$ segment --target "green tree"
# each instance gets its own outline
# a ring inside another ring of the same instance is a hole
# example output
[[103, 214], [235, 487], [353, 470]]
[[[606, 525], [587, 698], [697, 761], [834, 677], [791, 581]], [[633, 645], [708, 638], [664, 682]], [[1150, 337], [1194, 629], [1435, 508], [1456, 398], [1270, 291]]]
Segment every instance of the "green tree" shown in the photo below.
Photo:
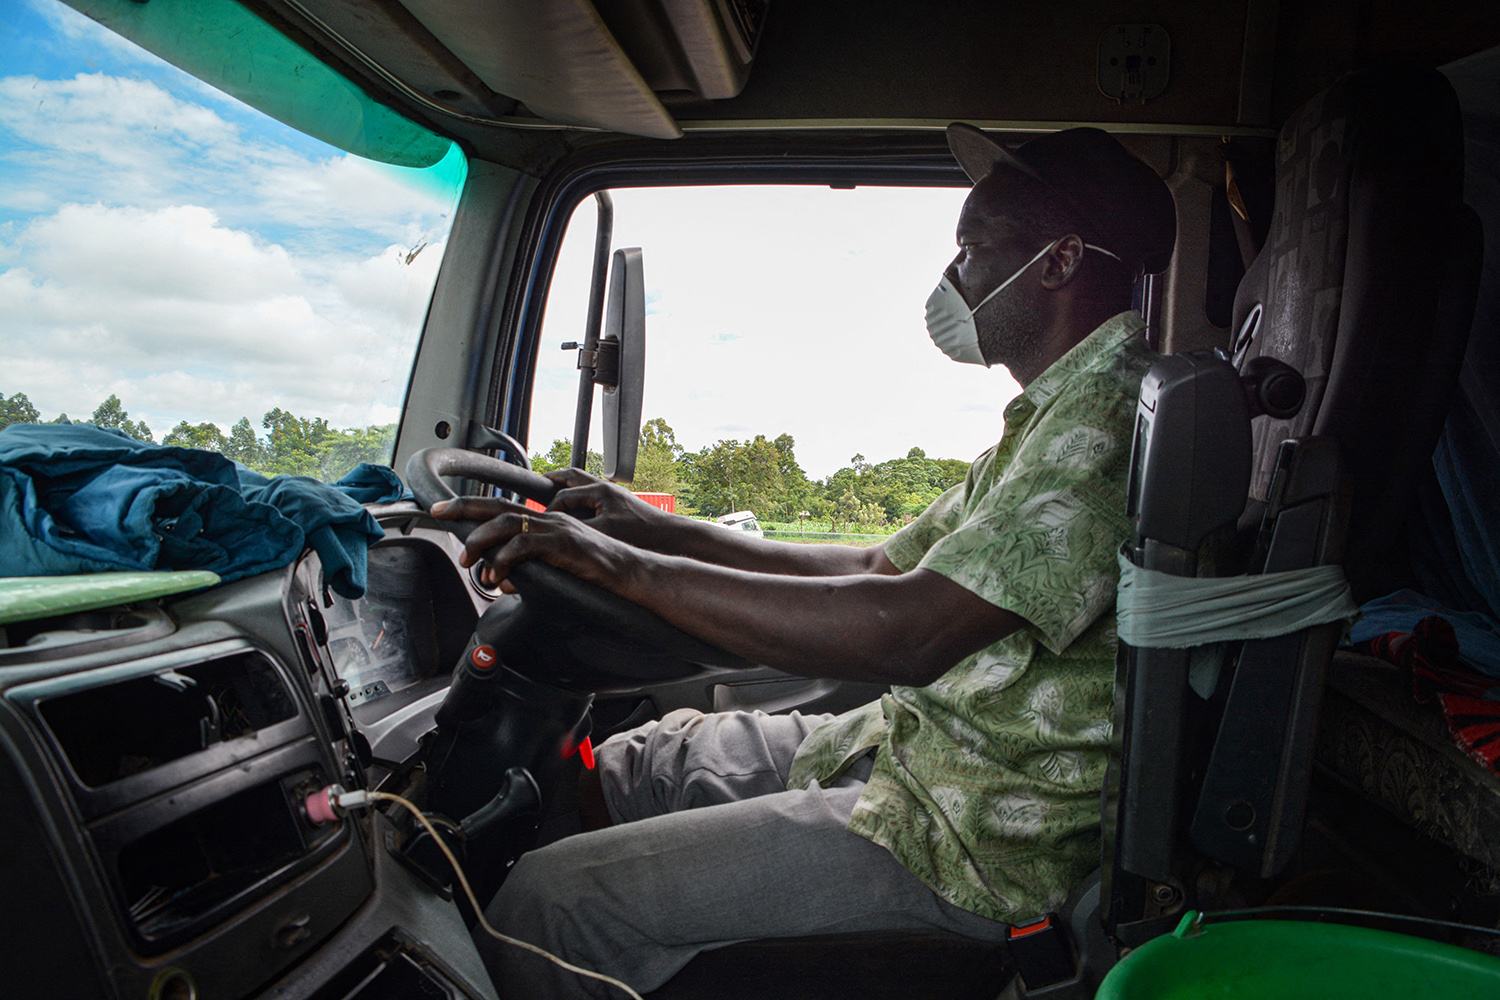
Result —
[[741, 446], [738, 440], [720, 440], [713, 445], [705, 447], [698, 452], [684, 456], [683, 469], [685, 476], [684, 490], [690, 503], [703, 514], [714, 518], [741, 508], [739, 502], [743, 494], [743, 484], [738, 480], [735, 455]]
[[[554, 440], [548, 452], [543, 455], [531, 455], [533, 470], [542, 473], [553, 471], [571, 466], [571, 440], [565, 438]], [[585, 470], [597, 476], [602, 476], [603, 458], [601, 453], [590, 450], [586, 452]]]
[[760, 516], [770, 520], [787, 521], [795, 517], [807, 485], [805, 477], [793, 454], [793, 438], [785, 433], [773, 441], [759, 434], [744, 447], [742, 480], [745, 486], [745, 504]]
[[263, 415], [262, 425], [267, 431], [266, 455], [259, 470], [269, 475], [288, 474], [320, 477], [323, 444], [334, 432], [325, 418], [308, 418], [298, 417], [277, 407]]
[[533, 470], [542, 473], [553, 471], [569, 466], [571, 451], [571, 445], [568, 439], [555, 439], [548, 452], [541, 454], [535, 454], [531, 455]]
[[676, 441], [674, 432], [663, 418], [656, 417], [642, 426], [632, 489], [640, 492], [679, 493], [682, 487], [682, 480], [678, 465], [684, 450]]
[[223, 453], [228, 442], [216, 424], [209, 422], [193, 425], [184, 420], [167, 433], [162, 442], [165, 445], [210, 450]]
[[814, 491], [811, 483], [795, 457], [794, 450], [795, 443], [792, 435], [783, 433], [776, 438], [772, 443], [777, 452], [777, 468], [782, 494], [776, 506], [770, 513], [784, 520], [792, 520], [803, 510], [813, 506]]
[[834, 503], [830, 511], [830, 527], [834, 532], [851, 531], [868, 531], [882, 525], [885, 521], [884, 512], [878, 505], [861, 500], [852, 488], [848, 488]]
[[823, 496], [837, 507], [848, 493], [857, 505], [873, 505], [879, 508], [887, 522], [907, 521], [919, 514], [947, 489], [964, 478], [969, 464], [960, 460], [928, 458], [923, 449], [913, 446], [906, 456], [872, 465], [863, 455], [853, 456], [850, 464], [831, 475], [821, 484]]
[[396, 424], [333, 432], [322, 440], [319, 478], [327, 482], [337, 481], [361, 463], [381, 464], [388, 461], [394, 449]]
[[741, 509], [750, 509], [766, 520], [791, 520], [805, 507], [811, 491], [805, 474], [795, 459], [793, 437], [784, 434], [773, 441], [760, 434], [750, 441], [722, 440], [693, 454], [684, 455], [681, 464], [685, 492], [691, 505], [709, 516], [720, 516]]
[[[116, 394], [111, 394], [93, 413], [90, 422], [99, 427], [119, 430], [138, 440], [154, 444], [154, 438], [149, 428], [141, 421], [130, 421], [128, 413]], [[60, 416], [58, 422], [66, 422], [65, 414]]]
[[39, 413], [29, 400], [25, 393], [18, 392], [8, 398], [0, 392], [0, 429], [15, 423], [39, 423], [41, 418]]
[[222, 450], [226, 457], [252, 468], [258, 468], [264, 463], [265, 451], [247, 417], [242, 417], [231, 429], [229, 436]]
[[92, 415], [91, 422], [100, 428], [121, 429], [128, 419], [128, 415], [117, 395], [112, 394], [97, 407]]
[[269, 433], [266, 440], [259, 439], [249, 419], [244, 417], [234, 424], [227, 436], [210, 422], [194, 425], [182, 420], [166, 437], [165, 443], [217, 451], [229, 458], [265, 475], [307, 475], [325, 482], [336, 481], [362, 462], [381, 463], [388, 461], [393, 448], [396, 424], [339, 430], [332, 428], [325, 418], [305, 418], [277, 408], [265, 414], [262, 423]]

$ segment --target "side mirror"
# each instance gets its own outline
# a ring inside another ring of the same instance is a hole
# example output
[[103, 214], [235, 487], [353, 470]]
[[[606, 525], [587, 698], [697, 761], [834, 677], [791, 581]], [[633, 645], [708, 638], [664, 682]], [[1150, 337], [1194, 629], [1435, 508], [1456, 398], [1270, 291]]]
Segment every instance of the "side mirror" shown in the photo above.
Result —
[[603, 448], [603, 476], [608, 479], [625, 482], [633, 480], [639, 442], [643, 400], [645, 356], [645, 302], [642, 249], [638, 248], [615, 249], [604, 323], [604, 332], [600, 339], [601, 359], [614, 355], [615, 365], [601, 364], [594, 380], [602, 386]]

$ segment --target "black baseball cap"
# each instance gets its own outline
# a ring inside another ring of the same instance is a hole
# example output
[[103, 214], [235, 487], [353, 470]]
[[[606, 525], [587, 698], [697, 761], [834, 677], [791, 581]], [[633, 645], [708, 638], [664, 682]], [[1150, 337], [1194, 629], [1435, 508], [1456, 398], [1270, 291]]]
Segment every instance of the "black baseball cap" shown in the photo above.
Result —
[[1126, 265], [1150, 273], [1162, 272], [1169, 264], [1175, 242], [1176, 221], [1175, 202], [1168, 187], [1152, 168], [1129, 152], [1113, 136], [1097, 128], [1073, 128], [1042, 135], [1010, 150], [974, 126], [956, 122], [947, 127], [947, 141], [956, 159], [973, 182], [978, 183], [998, 165], [1015, 169], [1035, 179], [1060, 199], [1087, 231], [1077, 234], [1120, 257]]

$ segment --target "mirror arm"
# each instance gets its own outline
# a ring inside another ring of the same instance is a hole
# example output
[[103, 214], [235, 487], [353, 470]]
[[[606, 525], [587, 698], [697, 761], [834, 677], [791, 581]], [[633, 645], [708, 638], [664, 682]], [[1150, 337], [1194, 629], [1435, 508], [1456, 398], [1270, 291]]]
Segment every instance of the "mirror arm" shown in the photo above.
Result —
[[587, 369], [594, 372], [593, 383], [612, 389], [618, 387], [619, 369], [619, 339], [611, 334], [602, 338], [594, 350], [585, 348], [575, 341], [564, 342], [560, 347], [564, 350], [578, 350], [577, 367], [581, 370]]
[[617, 388], [619, 384], [619, 339], [613, 336], [607, 336], [599, 341], [595, 354], [594, 363], [595, 367], [594, 382], [609, 389]]
[[595, 192], [597, 223], [593, 273], [585, 334], [579, 357], [580, 374], [570, 461], [572, 467], [582, 469], [586, 468], [587, 448], [592, 412], [597, 359], [612, 241], [613, 209], [612, 199], [607, 191]]

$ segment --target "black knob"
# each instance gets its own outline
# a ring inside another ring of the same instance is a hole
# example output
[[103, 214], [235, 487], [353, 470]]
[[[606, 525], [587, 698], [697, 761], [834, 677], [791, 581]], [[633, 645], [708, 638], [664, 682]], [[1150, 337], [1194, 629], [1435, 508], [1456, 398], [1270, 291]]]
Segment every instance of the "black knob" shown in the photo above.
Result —
[[1289, 419], [1299, 412], [1306, 395], [1305, 380], [1297, 370], [1283, 361], [1267, 356], [1261, 356], [1250, 360], [1239, 375], [1251, 417], [1265, 415], [1277, 419]]

